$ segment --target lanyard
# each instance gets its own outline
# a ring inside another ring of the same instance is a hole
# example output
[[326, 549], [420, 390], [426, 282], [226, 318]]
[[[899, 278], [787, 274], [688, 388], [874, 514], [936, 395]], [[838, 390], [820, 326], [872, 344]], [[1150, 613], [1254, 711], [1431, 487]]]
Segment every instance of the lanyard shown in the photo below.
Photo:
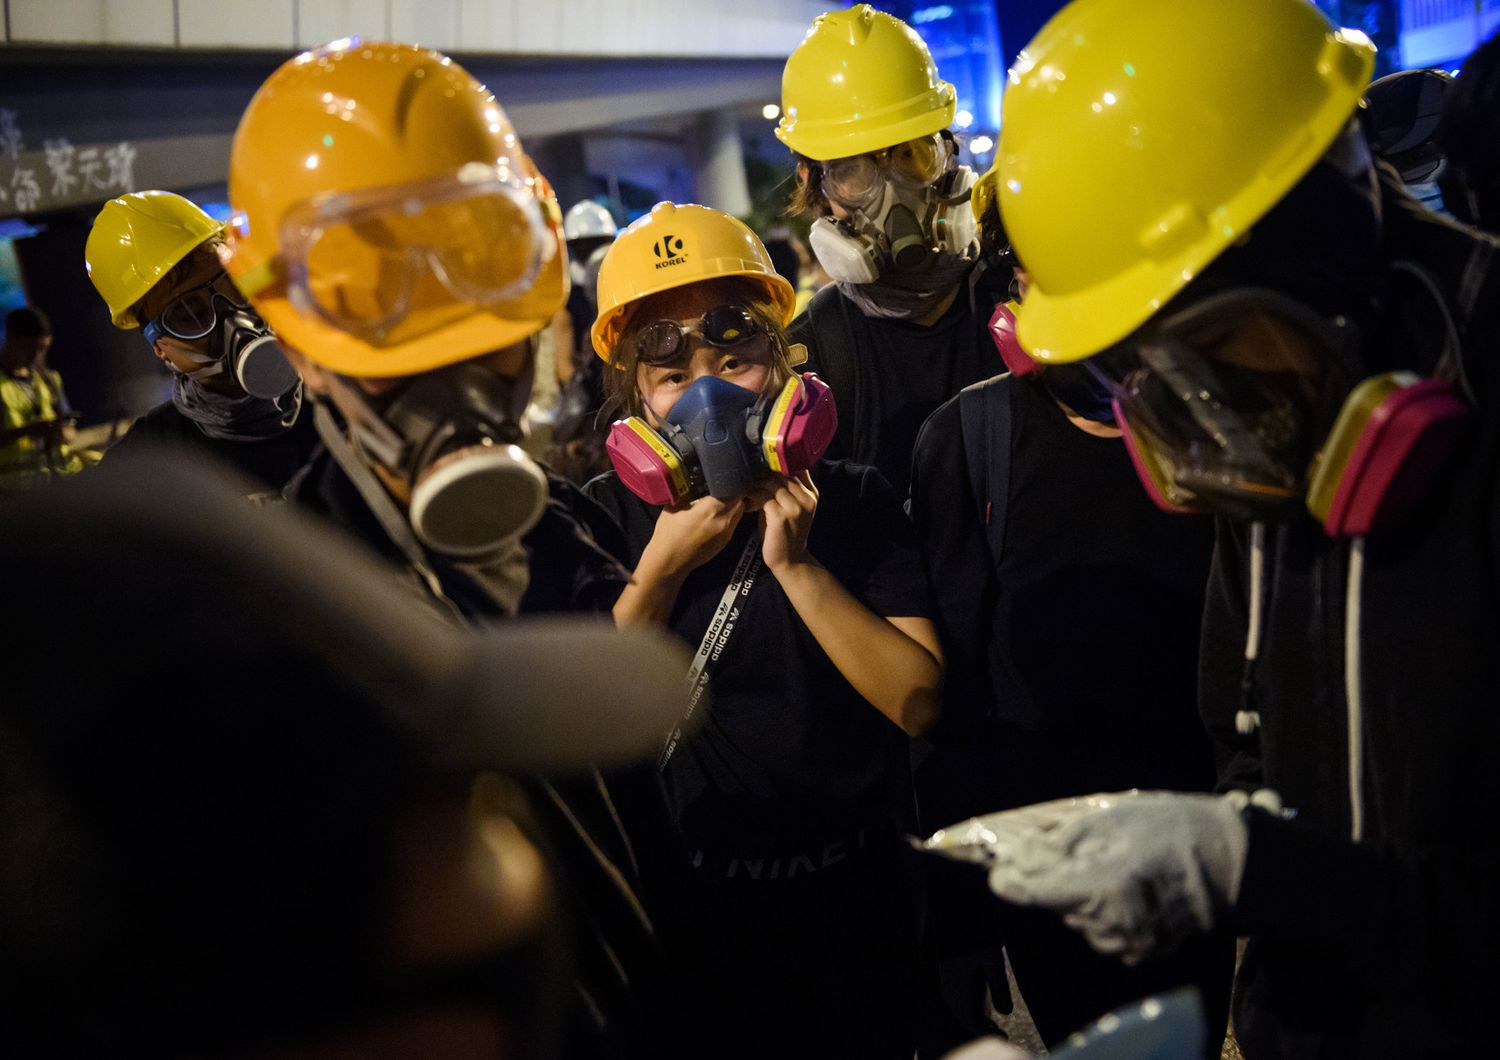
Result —
[[670, 734], [659, 756], [658, 767], [663, 772], [681, 741], [684, 729], [692, 718], [707, 687], [711, 668], [718, 660], [738, 623], [744, 599], [752, 589], [761, 565], [760, 534], [751, 532], [729, 582], [717, 606], [687, 673], [689, 694], [688, 703], [683, 715]]

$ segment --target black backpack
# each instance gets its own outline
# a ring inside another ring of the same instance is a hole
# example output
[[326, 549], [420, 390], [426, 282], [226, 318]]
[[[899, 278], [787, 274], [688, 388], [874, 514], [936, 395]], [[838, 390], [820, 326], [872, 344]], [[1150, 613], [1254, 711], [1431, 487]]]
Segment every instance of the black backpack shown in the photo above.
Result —
[[1008, 508], [1015, 379], [1009, 372], [963, 388], [959, 395], [959, 408], [963, 443], [972, 499], [980, 520], [984, 524], [992, 562], [998, 567], [1003, 552]]

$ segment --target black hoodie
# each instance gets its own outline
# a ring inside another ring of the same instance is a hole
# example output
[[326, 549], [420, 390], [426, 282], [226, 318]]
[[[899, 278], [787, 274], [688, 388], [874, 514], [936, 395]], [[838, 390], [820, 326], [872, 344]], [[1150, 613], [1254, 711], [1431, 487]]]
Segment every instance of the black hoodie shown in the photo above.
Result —
[[[1500, 841], [1491, 771], [1500, 729], [1500, 365], [1500, 268], [1487, 257], [1499, 244], [1421, 211], [1382, 173], [1382, 260], [1422, 266], [1450, 307], [1462, 307], [1467, 277], [1473, 312], [1460, 328], [1464, 362], [1477, 408], [1458, 450], [1413, 521], [1357, 542], [1329, 539], [1311, 517], [1264, 528], [1259, 589], [1250, 586], [1252, 527], [1221, 523], [1209, 586], [1200, 685], [1201, 710], [1217, 742], [1223, 787], [1273, 787], [1296, 816], [1251, 815], [1249, 854], [1235, 916], [1240, 933], [1251, 935], [1237, 986], [1235, 1028], [1249, 1058], [1479, 1056], [1493, 1051], [1492, 999], [1500, 992]], [[1379, 321], [1365, 350], [1373, 372], [1394, 365], [1430, 370], [1444, 342], [1432, 297], [1389, 272], [1379, 291]], [[1257, 660], [1247, 668], [1245, 651], [1253, 595], [1263, 615]], [[1358, 801], [1360, 842], [1352, 840]]]

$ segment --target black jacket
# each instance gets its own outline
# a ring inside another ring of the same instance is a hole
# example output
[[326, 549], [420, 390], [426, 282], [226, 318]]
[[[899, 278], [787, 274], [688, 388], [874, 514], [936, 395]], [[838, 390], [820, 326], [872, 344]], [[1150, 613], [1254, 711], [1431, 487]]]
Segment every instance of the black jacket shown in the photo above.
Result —
[[[1235, 1029], [1247, 1058], [1486, 1056], [1494, 1050], [1491, 1012], [1500, 984], [1500, 830], [1495, 825], [1492, 765], [1500, 724], [1500, 268], [1484, 259], [1498, 244], [1435, 218], [1387, 186], [1384, 205], [1384, 255], [1424, 266], [1448, 301], [1458, 306], [1465, 275], [1480, 282], [1471, 319], [1460, 322], [1464, 361], [1478, 409], [1459, 449], [1414, 522], [1357, 543], [1330, 539], [1310, 518], [1267, 528], [1259, 599], [1264, 604], [1262, 636], [1254, 666], [1244, 662], [1250, 604], [1250, 527], [1222, 523], [1209, 585], [1200, 690], [1201, 709], [1218, 746], [1223, 785], [1277, 789], [1295, 818], [1252, 814], [1248, 858], [1236, 914], [1240, 932], [1250, 935], [1236, 998]], [[1370, 360], [1431, 370], [1442, 342], [1429, 297], [1392, 286], [1383, 291], [1383, 315]], [[1356, 801], [1361, 806], [1360, 842], [1352, 841]]]
[[241, 441], [227, 441], [211, 438], [193, 421], [179, 411], [171, 401], [166, 401], [139, 417], [124, 436], [110, 447], [101, 466], [107, 468], [134, 460], [161, 460], [176, 452], [190, 451], [229, 465], [268, 493], [277, 493], [307, 463], [318, 444], [310, 405], [305, 402], [294, 425], [283, 434], [268, 439]]
[[[567, 1014], [569, 1025], [564, 1057], [657, 1058], [683, 1054], [684, 1021], [676, 979], [666, 965], [649, 905], [673, 899], [677, 870], [685, 871], [686, 854], [674, 836], [655, 768], [645, 765], [603, 776], [596, 772], [569, 780], [533, 778], [525, 783], [537, 829], [533, 837], [547, 850], [573, 933], [576, 997]], [[550, 499], [541, 520], [523, 537], [531, 580], [519, 606], [523, 613], [608, 612], [630, 575], [614, 557], [623, 550], [623, 536], [611, 517], [568, 482], [548, 472]], [[406, 560], [335, 460], [324, 448], [287, 487], [287, 498], [325, 516], [393, 562], [406, 566]], [[430, 552], [425, 558], [447, 598], [466, 620], [480, 623], [507, 618], [485, 587], [457, 566]]]

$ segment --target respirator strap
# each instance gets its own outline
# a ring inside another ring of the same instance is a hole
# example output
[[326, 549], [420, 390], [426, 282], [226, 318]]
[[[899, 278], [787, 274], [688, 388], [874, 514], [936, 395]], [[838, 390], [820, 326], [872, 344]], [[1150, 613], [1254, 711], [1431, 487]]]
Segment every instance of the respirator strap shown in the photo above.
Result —
[[314, 423], [320, 437], [334, 460], [349, 478], [390, 539], [401, 551], [409, 564], [422, 579], [435, 598], [441, 601], [461, 621], [467, 621], [456, 605], [444, 592], [406, 518], [337, 424], [322, 401], [314, 401]]

